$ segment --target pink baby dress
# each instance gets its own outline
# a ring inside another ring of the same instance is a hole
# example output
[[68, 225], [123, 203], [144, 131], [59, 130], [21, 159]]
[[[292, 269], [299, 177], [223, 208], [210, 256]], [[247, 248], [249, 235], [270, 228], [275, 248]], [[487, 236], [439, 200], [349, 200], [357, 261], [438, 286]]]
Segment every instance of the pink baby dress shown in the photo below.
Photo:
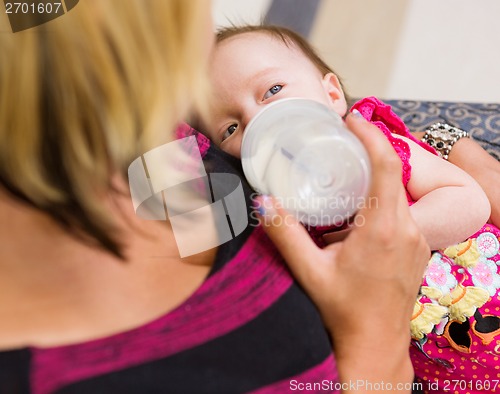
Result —
[[[410, 353], [417, 380], [425, 393], [500, 393], [500, 276], [499, 272], [500, 258], [500, 229], [490, 224], [486, 224], [476, 233], [462, 243], [434, 252], [429, 262], [415, 306], [411, 322], [412, 343]], [[402, 121], [392, 110], [390, 106], [373, 97], [368, 97], [356, 103], [352, 109], [356, 109], [369, 121], [378, 126], [391, 142], [403, 163], [403, 182], [406, 187], [411, 175], [411, 168], [409, 160], [411, 154], [408, 143], [392, 135], [397, 134], [411, 139], [427, 150], [434, 153], [432, 148], [414, 138]], [[409, 205], [414, 202], [407, 192]]]

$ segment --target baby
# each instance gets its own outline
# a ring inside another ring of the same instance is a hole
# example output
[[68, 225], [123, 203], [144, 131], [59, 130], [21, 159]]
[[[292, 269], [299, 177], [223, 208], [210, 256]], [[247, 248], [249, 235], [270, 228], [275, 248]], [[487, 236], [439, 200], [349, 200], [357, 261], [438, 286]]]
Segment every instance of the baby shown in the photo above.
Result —
[[[474, 392], [483, 390], [477, 383], [492, 384], [500, 378], [500, 371], [495, 368], [500, 352], [500, 300], [499, 296], [500, 278], [496, 262], [500, 263], [499, 244], [500, 230], [486, 223], [490, 214], [490, 207], [487, 197], [479, 186], [468, 174], [432, 153], [429, 147], [411, 136], [403, 122], [383, 103], [375, 98], [366, 98], [355, 104], [353, 108], [379, 127], [391, 142], [403, 162], [403, 180], [412, 215], [433, 250], [441, 250], [432, 255], [415, 307], [411, 323], [412, 342], [411, 353], [416, 376], [423, 382], [425, 391], [444, 392], [454, 390], [458, 392]], [[297, 97], [314, 100], [323, 104], [343, 117], [349, 109], [340, 79], [318, 56], [304, 39], [287, 29], [276, 27], [248, 26], [220, 31], [211, 61], [211, 75], [215, 97], [212, 110], [213, 117], [205, 128], [210, 139], [228, 153], [239, 158], [243, 131], [251, 118], [267, 105], [282, 98]], [[459, 386], [453, 383], [458, 380], [463, 383]]]

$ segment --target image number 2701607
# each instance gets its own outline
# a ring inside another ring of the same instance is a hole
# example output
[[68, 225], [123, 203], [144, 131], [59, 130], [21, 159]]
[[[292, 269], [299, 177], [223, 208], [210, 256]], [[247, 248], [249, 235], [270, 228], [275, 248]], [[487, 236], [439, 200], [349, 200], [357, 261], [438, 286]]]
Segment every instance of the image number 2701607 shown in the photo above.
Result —
[[39, 0], [17, 1], [4, 0], [5, 10], [9, 20], [12, 32], [14, 33], [32, 28], [49, 22], [63, 15], [68, 12], [78, 4], [79, 0]]

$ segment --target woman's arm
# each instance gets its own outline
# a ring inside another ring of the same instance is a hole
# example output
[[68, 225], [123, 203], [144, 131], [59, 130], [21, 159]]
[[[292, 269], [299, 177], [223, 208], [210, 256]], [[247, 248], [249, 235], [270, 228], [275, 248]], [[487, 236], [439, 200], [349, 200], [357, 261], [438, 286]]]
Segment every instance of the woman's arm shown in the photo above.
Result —
[[463, 241], [482, 227], [487, 221], [490, 215], [490, 206], [487, 196], [477, 182], [465, 172], [456, 166], [430, 153], [411, 140], [397, 136], [407, 142], [411, 150], [411, 177], [407, 186], [408, 191], [416, 203], [411, 206], [410, 210], [417, 224], [427, 240], [431, 249], [440, 249]]
[[354, 115], [349, 115], [346, 122], [348, 126], [360, 139], [366, 147], [371, 159], [373, 175], [369, 201], [357, 214], [364, 219], [365, 224], [354, 228], [344, 241], [330, 245], [323, 249], [317, 247], [303, 227], [282, 209], [270, 197], [260, 203], [264, 210], [262, 220], [264, 228], [283, 255], [294, 275], [317, 306], [333, 338], [334, 349], [341, 382], [345, 384], [343, 392], [372, 392], [365, 387], [349, 386], [351, 382], [364, 381], [375, 385], [384, 382], [383, 391], [389, 391], [390, 384], [394, 388], [399, 384], [409, 385], [413, 380], [413, 371], [409, 356], [410, 332], [410, 319], [425, 267], [430, 255], [429, 248], [410, 214], [401, 180], [401, 162], [383, 134], [374, 126]]
[[[485, 192], [491, 204], [491, 212], [490, 221], [498, 227], [500, 226], [500, 184], [498, 181], [500, 178], [500, 162], [494, 158], [475, 141], [471, 138], [463, 138], [455, 143], [449, 155], [448, 161], [462, 169], [474, 178], [479, 184]], [[419, 139], [423, 137], [424, 132], [416, 132], [412, 134]]]

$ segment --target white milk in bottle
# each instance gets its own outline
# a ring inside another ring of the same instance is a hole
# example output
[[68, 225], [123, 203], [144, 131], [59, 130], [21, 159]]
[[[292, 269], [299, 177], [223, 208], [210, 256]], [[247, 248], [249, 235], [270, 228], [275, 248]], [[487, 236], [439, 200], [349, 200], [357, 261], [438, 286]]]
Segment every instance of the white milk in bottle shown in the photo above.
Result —
[[314, 226], [339, 225], [353, 215], [364, 204], [370, 181], [370, 165], [367, 153], [360, 141], [347, 129], [339, 115], [322, 104], [311, 100], [295, 98], [290, 98], [277, 101], [267, 106], [250, 121], [244, 132], [241, 153], [243, 170], [248, 181], [258, 192], [275, 196], [283, 206], [298, 218], [303, 223]]

